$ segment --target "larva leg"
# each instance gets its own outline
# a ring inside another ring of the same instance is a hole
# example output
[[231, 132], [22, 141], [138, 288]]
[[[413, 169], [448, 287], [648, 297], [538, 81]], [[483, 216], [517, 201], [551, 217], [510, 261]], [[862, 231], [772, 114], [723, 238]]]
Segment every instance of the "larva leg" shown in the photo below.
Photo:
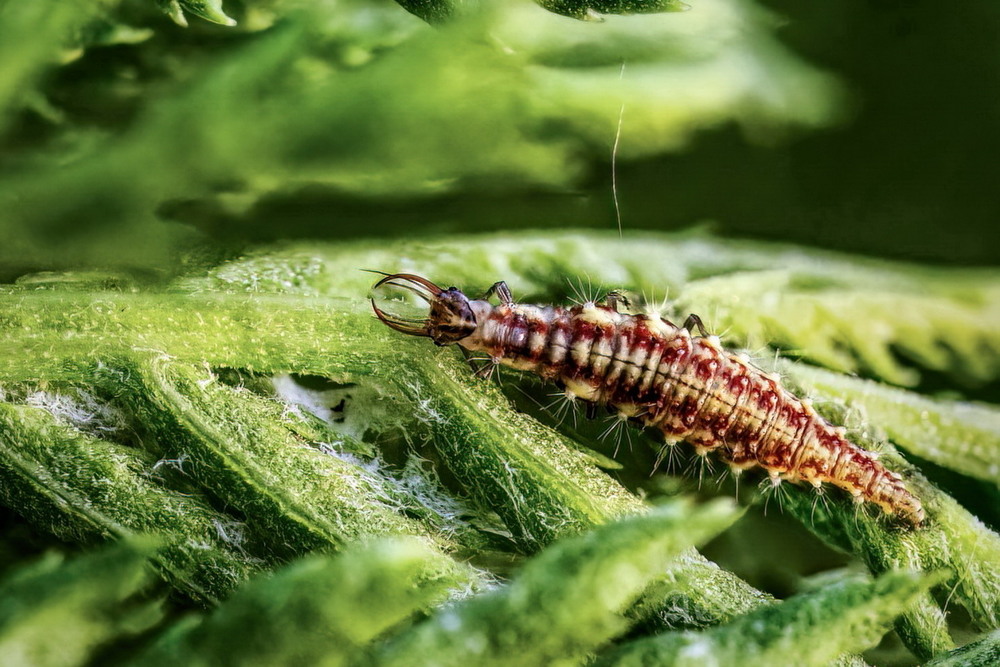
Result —
[[696, 328], [701, 336], [708, 338], [709, 334], [700, 317], [694, 314], [690, 314], [683, 324], [683, 328], [690, 332]]
[[464, 348], [459, 347], [466, 361], [476, 377], [485, 378], [491, 377], [498, 363], [496, 359], [490, 358], [476, 357], [472, 356], [472, 353]]
[[510, 305], [514, 303], [511, 291], [505, 281], [499, 281], [495, 283], [488, 289], [483, 297], [483, 300], [488, 300], [491, 296], [496, 295], [502, 304], [506, 305]]
[[470, 351], [464, 348], [459, 346], [459, 350], [460, 350], [463, 356], [470, 367], [474, 374], [477, 374], [480, 368], [477, 362], [482, 360], [482, 358], [477, 359], [473, 357]]
[[602, 303], [606, 305], [616, 312], [618, 312], [618, 303], [622, 304], [626, 308], [630, 308], [631, 306], [630, 300], [622, 293], [617, 290], [612, 290], [599, 300], [599, 303]]
[[492, 358], [482, 364], [476, 372], [475, 375], [480, 378], [488, 380], [492, 379], [500, 363], [498, 359]]

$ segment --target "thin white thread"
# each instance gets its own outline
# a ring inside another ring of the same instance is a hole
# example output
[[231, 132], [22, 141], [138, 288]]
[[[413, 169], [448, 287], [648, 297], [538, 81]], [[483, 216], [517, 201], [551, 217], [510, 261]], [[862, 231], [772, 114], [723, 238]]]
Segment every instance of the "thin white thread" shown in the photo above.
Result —
[[[620, 108], [615, 138], [612, 150], [611, 171], [613, 200], [615, 209], [617, 226], [619, 233], [619, 237], [623, 239], [622, 221], [617, 189], [617, 179], [616, 166], [617, 154], [622, 128], [625, 105], [623, 101]], [[625, 68], [625, 63], [623, 60], [620, 71], [619, 80], [623, 79]]]

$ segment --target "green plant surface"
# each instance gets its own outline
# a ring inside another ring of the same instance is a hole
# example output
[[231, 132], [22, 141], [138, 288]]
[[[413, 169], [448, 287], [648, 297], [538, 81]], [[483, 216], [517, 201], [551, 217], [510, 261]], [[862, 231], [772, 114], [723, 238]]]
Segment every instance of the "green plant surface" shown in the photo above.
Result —
[[27, 83], [39, 76], [46, 68], [52, 53], [63, 47], [66, 33], [92, 19], [92, 13], [84, 8], [66, 3], [5, 3], [0, 10], [0, 57], [6, 64], [0, 79], [0, 130], [5, 129], [11, 114], [18, 106], [31, 104], [31, 94], [25, 92]]
[[663, 629], [682, 629], [710, 627], [733, 619], [775, 601], [773, 596], [754, 589], [741, 579], [728, 573], [694, 549], [689, 549], [673, 560], [658, 579], [650, 584], [628, 611], [628, 615], [644, 628]]
[[460, 577], [456, 564], [417, 539], [397, 538], [354, 547], [337, 556], [311, 556], [297, 561], [268, 578], [259, 578], [242, 587], [232, 598], [207, 617], [190, 617], [168, 629], [149, 649], [135, 658], [136, 665], [192, 665], [357, 664], [359, 649], [417, 612], [431, 608]]
[[[404, 373], [398, 379], [411, 394], [417, 418], [430, 426], [436, 450], [450, 470], [482, 508], [491, 508], [498, 514], [522, 551], [533, 553], [560, 536], [574, 534], [623, 515], [644, 512], [645, 504], [598, 469], [591, 455], [531, 419], [510, 412], [509, 404], [497, 390], [476, 381], [461, 364], [441, 362], [448, 352], [434, 355], [436, 362], [424, 367], [429, 372], [417, 383]], [[673, 594], [683, 600], [686, 613], [673, 620], [682, 624], [696, 618], [713, 624], [771, 599], [706, 560], [692, 549], [676, 560], [648, 590], [635, 614], [638, 618], [665, 615], [678, 606]]]
[[962, 647], [936, 657], [924, 664], [927, 667], [978, 667], [997, 664], [1000, 659], [1000, 631], [994, 631], [978, 641], [972, 642]]
[[[14, 0], [0, 3], [0, 572], [0, 663], [69, 665], [210, 664], [482, 664], [705, 663], [883, 665], [993, 663], [1000, 620], [1000, 275], [994, 268], [957, 268], [962, 261], [996, 262], [994, 172], [1000, 121], [977, 92], [996, 77], [995, 40], [1000, 14], [980, 2], [940, 9], [848, 1], [803, 9], [788, 0]], [[475, 297], [503, 279], [520, 302], [568, 304], [623, 291], [623, 306], [682, 322], [693, 312], [733, 351], [769, 373], [902, 479], [927, 511], [924, 525], [912, 527], [827, 485], [818, 490], [732, 469], [616, 420], [586, 419], [561, 389], [507, 368], [487, 382], [455, 350], [394, 332], [373, 317], [369, 297], [387, 310], [422, 317], [424, 304], [372, 286], [377, 276], [360, 270], [412, 272]], [[846, 255], [750, 238], [823, 245], [868, 255]], [[879, 255], [927, 260], [927, 265], [885, 261]]]
[[765, 345], [842, 372], [863, 372], [888, 383], [915, 384], [921, 368], [950, 374], [960, 380], [982, 382], [995, 379], [1000, 371], [1000, 345], [997, 334], [1000, 317], [1000, 289], [995, 272], [980, 270], [946, 270], [825, 253], [788, 246], [719, 241], [693, 235], [632, 234], [622, 239], [611, 233], [554, 232], [508, 236], [502, 234], [396, 243], [391, 245], [357, 244], [352, 252], [323, 257], [313, 248], [283, 251], [289, 269], [314, 276], [287, 275], [288, 287], [269, 277], [275, 257], [227, 266], [207, 284], [218, 287], [251, 285], [250, 290], [315, 293], [346, 297], [364, 288], [368, 280], [357, 268], [405, 269], [433, 278], [440, 275], [474, 293], [503, 278], [518, 296], [565, 300], [581, 290], [593, 297], [612, 288], [626, 288], [653, 305], [668, 295], [680, 322], [690, 311], [701, 315], [710, 328], [723, 334], [729, 346], [749, 348], [765, 359], [774, 353], [759, 352]]
[[896, 385], [916, 385], [920, 379], [919, 371], [900, 362], [900, 355], [924, 368], [952, 374], [967, 381], [982, 383], [997, 377], [997, 342], [991, 331], [1000, 319], [995, 273], [984, 271], [955, 272], [944, 281], [935, 281], [933, 269], [887, 274], [873, 265], [869, 271], [837, 271], [834, 264], [803, 274], [781, 269], [740, 273], [708, 278], [689, 287], [681, 305], [698, 306], [711, 314], [714, 324], [751, 348], [766, 345], [785, 350], [840, 372], [862, 372]]
[[[396, 408], [407, 428], [430, 429], [436, 449], [481, 508], [497, 512], [525, 551], [534, 551], [560, 534], [578, 531], [623, 513], [642, 511], [643, 504], [593, 466], [592, 461], [563, 439], [527, 419], [512, 417], [504, 397], [475, 381], [447, 350], [429, 357], [418, 341], [399, 341], [369, 316], [367, 304], [341, 304], [337, 311], [317, 297], [283, 298], [192, 294], [134, 295], [105, 293], [91, 307], [80, 303], [73, 293], [62, 290], [32, 293], [39, 300], [21, 300], [13, 327], [26, 328], [28, 345], [6, 359], [15, 364], [34, 358], [30, 366], [4, 369], [22, 380], [36, 378], [47, 356], [51, 363], [46, 371], [65, 382], [94, 381], [92, 368], [76, 368], [51, 354], [66, 327], [90, 331], [97, 350], [104, 349], [119, 370], [98, 376], [99, 383], [118, 382], [121, 402], [155, 433], [170, 402], [158, 397], [163, 390], [141, 384], [150, 350], [169, 351], [173, 358], [261, 372], [287, 370], [344, 379], [377, 378], [380, 387], [391, 377], [397, 388], [386, 395], [402, 401]], [[300, 510], [282, 500], [291, 491], [316, 478], [308, 476], [275, 483], [277, 474], [295, 464], [292, 456], [336, 469], [338, 461], [323, 462], [314, 451], [297, 449], [298, 443], [265, 453], [258, 438], [256, 456], [239, 455], [242, 445], [221, 449], [228, 439], [214, 436], [197, 445], [213, 455], [180, 449], [167, 456], [188, 455], [194, 468], [210, 460], [208, 485], [228, 503], [245, 510], [254, 523], [270, 519], [296, 527]], [[700, 567], [701, 558], [692, 553], [687, 560], [699, 573], [692, 581], [716, 580], [719, 586], [689, 593], [700, 606], [694, 616], [723, 619], [748, 604], [767, 599], [722, 570]], [[172, 425], [162, 436], [177, 441], [199, 414], [190, 401], [213, 391], [219, 401], [261, 402], [219, 386], [210, 373], [188, 383], [186, 399], [174, 394]], [[365, 514], [354, 493], [346, 496], [340, 510], [333, 511], [336, 496], [310, 495], [328, 514], [311, 510], [322, 526], [344, 511], [358, 520]], [[215, 432], [231, 423], [245, 431], [258, 422], [250, 411], [237, 420], [219, 415], [210, 422]], [[303, 550], [317, 546], [308, 531], [278, 545]], [[152, 414], [140, 397], [150, 395], [162, 405]], [[400, 372], [400, 355], [409, 350], [411, 372]], [[338, 526], [342, 532], [363, 533], [361, 527]], [[374, 506], [373, 513], [387, 522], [385, 509]], [[139, 368], [122, 362], [123, 355], [135, 358]], [[388, 426], [377, 422], [369, 427], [380, 431]], [[368, 479], [355, 479], [354, 485], [370, 485]], [[161, 357], [161, 367], [177, 364]], [[406, 525], [397, 517], [397, 531]]]
[[679, 0], [539, 0], [538, 5], [557, 13], [576, 18], [600, 18], [600, 14], [642, 14], [677, 11], [683, 11], [690, 7]]
[[[937, 569], [951, 572], [944, 585], [949, 593], [944, 604], [927, 596], [899, 619], [897, 630], [907, 639], [910, 646], [925, 659], [949, 648], [951, 643], [945, 619], [948, 603], [959, 603], [969, 611], [974, 628], [987, 631], [1000, 623], [1000, 538], [971, 512], [930, 483], [891, 446], [882, 441], [879, 432], [889, 433], [893, 442], [924, 455], [928, 446], [937, 451], [950, 449], [949, 455], [936, 457], [944, 466], [960, 469], [972, 452], [992, 450], [989, 432], [975, 427], [989, 420], [988, 408], [955, 402], [930, 401], [901, 390], [796, 364], [779, 365], [801, 389], [824, 401], [819, 409], [835, 420], [845, 407], [858, 409], [863, 416], [854, 429], [854, 440], [869, 449], [880, 452], [880, 459], [910, 478], [909, 484], [933, 519], [921, 530], [910, 532], [893, 530], [865, 512], [851, 516], [796, 490], [784, 496], [786, 508], [804, 521], [808, 520], [816, 534], [838, 547], [859, 555], [874, 574], [899, 569], [930, 571]], [[956, 429], [920, 429], [929, 419], [946, 420], [956, 424]], [[987, 477], [989, 482], [996, 483], [981, 466], [974, 478]], [[978, 415], [978, 421], [959, 423], [963, 415]], [[897, 397], [897, 402], [886, 402], [886, 395]], [[916, 402], [923, 410], [910, 407]]]
[[897, 629], [910, 648], [924, 659], [952, 646], [945, 617], [945, 605], [960, 605], [969, 612], [973, 625], [980, 629], [996, 628], [1000, 620], [1000, 538], [955, 501], [932, 485], [911, 466], [906, 465], [898, 454], [884, 451], [882, 459], [903, 473], [932, 518], [926, 527], [912, 531], [893, 530], [877, 517], [842, 509], [795, 491], [784, 495], [783, 507], [808, 525], [820, 537], [859, 556], [874, 574], [900, 569], [918, 571], [934, 571], [946, 568], [950, 573], [945, 582], [946, 598], [944, 605], [927, 595], [900, 619]]
[[308, 445], [282, 424], [285, 419], [283, 404], [222, 384], [211, 370], [174, 362], [165, 354], [150, 356], [139, 353], [134, 364], [127, 364], [99, 382], [112, 382], [122, 406], [137, 417], [165, 449], [160, 455], [189, 461], [189, 475], [228, 506], [240, 507], [247, 516], [249, 530], [268, 536], [270, 542], [291, 547], [293, 553], [340, 546], [368, 535], [427, 534], [423, 528], [379, 501], [387, 494], [356, 465]]
[[154, 545], [148, 539], [124, 541], [112, 547], [67, 561], [59, 554], [51, 553], [29, 565], [24, 565], [0, 581], [0, 652], [6, 665], [31, 665], [39, 667], [59, 667], [84, 663], [97, 647], [113, 638], [141, 632], [155, 625], [163, 615], [158, 603], [133, 598], [152, 582], [146, 560]]
[[798, 595], [776, 605], [771, 605], [750, 613], [730, 623], [702, 632], [668, 633], [628, 643], [598, 664], [627, 666], [718, 665], [726, 664], [820, 666], [829, 664], [842, 652], [860, 651], [877, 643], [892, 620], [942, 578], [898, 572], [886, 574], [874, 581], [853, 581], [830, 585], [815, 592]]
[[223, 0], [156, 0], [157, 3], [166, 14], [180, 26], [187, 27], [188, 23], [184, 13], [187, 12], [193, 15], [211, 22], [227, 26], [235, 26], [237, 22], [223, 12]]
[[[686, 10], [688, 6], [677, 0], [538, 0], [538, 5], [548, 10], [566, 16], [582, 19], [600, 20], [603, 14], [622, 14], [653, 13]], [[464, 3], [460, 0], [397, 0], [399, 4], [413, 14], [431, 23], [440, 23], [454, 18], [464, 12], [474, 11], [480, 8], [474, 3]]]
[[[318, 548], [342, 548], [369, 536], [412, 535], [443, 559], [462, 554], [504, 576], [563, 537], [579, 535], [618, 518], [645, 513], [647, 505], [636, 493], [625, 458], [609, 476], [607, 456], [546, 425], [547, 415], [515, 413], [501, 388], [475, 377], [455, 352], [391, 332], [371, 315], [366, 292], [374, 278], [358, 268], [411, 271], [476, 292], [499, 278], [507, 280], [519, 298], [562, 301], [569, 292], [624, 287], [640, 295], [658, 284], [686, 304], [694, 300], [686, 288], [715, 305], [714, 317], [726, 319], [725, 299], [704, 296], [710, 285], [724, 286], [726, 275], [768, 274], [781, 264], [794, 283], [812, 285], [820, 301], [832, 274], [858, 291], [862, 310], [871, 289], [914, 290], [918, 281], [931, 300], [926, 340], [940, 340], [950, 323], [934, 319], [942, 302], [965, 313], [972, 326], [961, 334], [995, 349], [996, 328], [988, 326], [997, 285], [982, 276], [904, 266], [776, 246], [735, 244], [691, 236], [536, 233], [512, 242], [496, 235], [402, 242], [292, 245], [260, 251], [155, 291], [95, 275], [41, 275], [4, 288], [0, 301], [0, 322], [7, 345], [0, 357], [0, 377], [6, 392], [4, 443], [9, 504], [39, 527], [73, 537], [153, 530], [182, 535], [190, 518], [163, 516], [161, 497], [196, 488], [208, 502], [224, 509], [219, 519], [246, 532], [238, 551], [216, 531], [212, 543], [229, 558], [261, 559], [254, 568]], [[963, 472], [994, 438], [989, 427], [960, 420], [971, 409], [985, 416], [990, 408], [932, 399], [790, 362], [779, 363], [790, 387], [817, 398], [817, 407], [905, 479], [927, 509], [928, 523], [917, 530], [892, 524], [836, 493], [819, 497], [811, 490], [783, 483], [776, 494], [747, 494], [775, 504], [825, 541], [856, 556], [874, 573], [948, 571], [944, 582], [888, 615], [910, 650], [925, 659], [955, 647], [945, 610], [962, 606], [978, 630], [998, 626], [1000, 546], [997, 536], [881, 439], [918, 452], [939, 451], [940, 464]], [[689, 548], [677, 552], [615, 609], [617, 628], [714, 631], [774, 605], [771, 598]], [[271, 381], [271, 377], [324, 377], [351, 394], [341, 424], [308, 418]], [[401, 482], [403, 462], [429, 460], [466, 509], [444, 529]], [[51, 396], [86, 394], [127, 418], [131, 430], [110, 437], [53, 400], [26, 402], [42, 388]], [[123, 452], [119, 465], [136, 466], [97, 492], [89, 476], [62, 473], [78, 457], [100, 461], [100, 451]], [[586, 647], [556, 638], [546, 651], [584, 656], [613, 637], [605, 631]], [[66, 465], [44, 450], [24, 448], [53, 440], [52, 432], [86, 450], [65, 450]], [[148, 480], [136, 476], [159, 461], [183, 461], [183, 474]], [[412, 627], [385, 646], [427, 633], [444, 646], [461, 635]], [[156, 563], [182, 591], [188, 583], [160, 551]], [[249, 568], [214, 584], [215, 598], [249, 576]], [[820, 327], [819, 339], [851, 346], [835, 329]], [[466, 585], [479, 590], [484, 579], [456, 565]], [[868, 322], [887, 329], [887, 342], [898, 335], [889, 317]], [[927, 416], [957, 427], [919, 430]], [[861, 645], [834, 643], [831, 653], [858, 651]], [[525, 618], [524, 634], [551, 623]], [[781, 323], [813, 331], [816, 319]], [[877, 409], [895, 395], [903, 397], [898, 409]], [[200, 563], [209, 582], [223, 568]], [[904, 367], [918, 371], [926, 357], [914, 356]], [[156, 503], [159, 524], [149, 519], [148, 503]], [[396, 660], [411, 652], [397, 647]]]
[[675, 506], [654, 509], [644, 516], [626, 519], [559, 542], [531, 559], [508, 586], [438, 613], [432, 618], [395, 637], [374, 651], [371, 665], [461, 665], [471, 660], [481, 665], [574, 664], [628, 627], [620, 612], [656, 578], [664, 562], [694, 543], [701, 543], [728, 526], [737, 515], [729, 504], [717, 503], [693, 510]]
[[105, 537], [124, 538], [143, 533], [155, 533], [163, 539], [154, 559], [162, 573], [184, 594], [204, 604], [220, 599], [265, 564], [243, 548], [244, 526], [237, 518], [217, 511], [196, 497], [156, 482], [157, 459], [139, 450], [88, 435], [56, 419], [48, 409], [2, 403], [0, 407], [0, 474], [0, 496], [5, 504], [14, 508], [39, 528], [71, 542], [93, 543]]

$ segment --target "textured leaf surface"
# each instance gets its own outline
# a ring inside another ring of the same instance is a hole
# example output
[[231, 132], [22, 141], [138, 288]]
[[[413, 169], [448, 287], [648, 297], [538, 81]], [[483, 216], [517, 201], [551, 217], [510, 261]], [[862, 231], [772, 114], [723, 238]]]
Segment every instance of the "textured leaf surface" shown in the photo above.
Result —
[[338, 557], [314, 556], [298, 561], [267, 579], [258, 579], [245, 586], [217, 611], [202, 619], [190, 618], [176, 625], [135, 661], [140, 665], [192, 665], [357, 664], [359, 650], [380, 634], [443, 597], [446, 588], [462, 582], [456, 565], [417, 539], [398, 539], [354, 547]]
[[839, 653], [862, 650], [878, 643], [891, 620], [941, 577], [921, 577], [903, 573], [885, 574], [874, 582], [856, 581], [829, 586], [814, 593], [806, 593], [750, 613], [731, 623], [700, 633], [670, 633], [626, 644], [620, 651], [599, 663], [603, 665], [637, 666], [646, 665], [774, 665], [821, 666], [830, 664]]
[[974, 478], [1000, 487], [1000, 412], [993, 406], [962, 401], [934, 399], [874, 382], [831, 372], [801, 364], [788, 364], [780, 367], [807, 392], [831, 401], [849, 401], [852, 407], [863, 411], [863, 420], [879, 425], [893, 442], [915, 455]]
[[[438, 275], [474, 293], [501, 279], [508, 281], [518, 298], [568, 299], [581, 289], [594, 297], [612, 288], [625, 288], [655, 304], [668, 295], [681, 322], [688, 312], [699, 313], [711, 329], [723, 333], [726, 344], [759, 350], [766, 345], [840, 371], [862, 371], [891, 383], [910, 384], [918, 381], [920, 368], [949, 373], [961, 379], [980, 381], [995, 379], [1000, 371], [1000, 282], [993, 271], [941, 270], [774, 245], [722, 242], [696, 236], [636, 234], [620, 239], [612, 234], [560, 232], [517, 235], [517, 239], [496, 235], [394, 244], [358, 244], [353, 252], [324, 255], [314, 247], [285, 251], [287, 266], [318, 273], [303, 289], [346, 297], [366, 288], [369, 281], [358, 267], [410, 271], [433, 277]], [[245, 265], [235, 264], [217, 275], [214, 285], [251, 284], [254, 289], [286, 291], [287, 287], [260, 281], [263, 269], [252, 260]], [[893, 355], [897, 349], [906, 360]]]
[[216, 511], [199, 499], [157, 483], [155, 458], [130, 448], [94, 438], [57, 421], [44, 409], [0, 403], [0, 495], [4, 503], [20, 512], [36, 526], [69, 541], [91, 542], [106, 537], [124, 538], [140, 533], [157, 533], [165, 538], [154, 559], [176, 587], [195, 599], [206, 603], [220, 598], [264, 564], [243, 549], [243, 526], [238, 519]]
[[925, 663], [926, 667], [979, 667], [997, 664], [1000, 660], [1000, 631], [994, 631], [982, 639], [955, 650], [939, 656]]
[[[989, 324], [995, 286], [989, 279], [769, 246], [733, 245], [704, 238], [646, 235], [620, 240], [603, 235], [538, 233], [512, 242], [499, 237], [446, 238], [391, 244], [313, 244], [271, 249], [177, 281], [166, 291], [140, 289], [115, 277], [40, 275], [6, 288], [0, 298], [0, 327], [7, 343], [0, 360], [5, 397], [3, 440], [5, 501], [38, 526], [78, 541], [155, 529], [168, 535], [153, 560], [176, 587], [203, 600], [218, 599], [258, 569], [317, 548], [342, 549], [367, 536], [411, 535], [465, 586], [481, 592], [490, 577], [452, 563], [450, 553], [504, 576], [521, 571], [509, 587], [433, 613], [423, 625], [402, 620], [420, 605], [400, 608], [385, 644], [353, 643], [373, 660], [404, 661], [416, 654], [456, 663], [472, 641], [483, 660], [502, 661], [526, 654], [489, 647], [524, 645], [537, 660], [582, 659], [625, 631], [754, 629], [754, 613], [768, 619], [753, 637], [736, 631], [745, 650], [778, 660], [796, 647], [856, 665], [848, 654], [876, 642], [878, 632], [823, 634], [824, 621], [779, 612], [791, 610], [686, 546], [707, 537], [714, 523], [674, 518], [626, 519], [670, 523], [657, 533], [671, 547], [612, 577], [581, 574], [592, 570], [545, 566], [551, 544], [647, 509], [635, 491], [648, 489], [648, 470], [629, 470], [626, 456], [612, 474], [598, 466], [607, 459], [549, 425], [549, 415], [516, 413], [502, 389], [475, 378], [455, 352], [394, 334], [372, 318], [366, 296], [372, 278], [358, 267], [411, 271], [476, 292], [498, 279], [508, 280], [519, 299], [562, 302], [572, 291], [623, 287], [640, 294], [667, 290], [713, 320], [745, 315], [739, 301], [726, 301], [738, 276], [766, 279], [777, 265], [822, 301], [833, 275], [863, 297], [871, 289], [927, 291], [933, 305], [922, 316], [928, 342], [942, 339], [949, 323], [936, 319], [942, 303], [967, 315], [967, 335], [989, 359], [997, 333]], [[900, 583], [893, 571], [949, 572], [932, 594], [921, 583], [900, 599], [879, 584], [863, 593], [816, 592], [881, 608], [873, 628], [892, 622], [910, 649], [925, 659], [955, 648], [945, 609], [961, 606], [979, 631], [995, 628], [1000, 618], [1000, 540], [962, 505], [929, 482], [883, 439], [986, 483], [994, 436], [990, 407], [936, 399], [791, 362], [779, 362], [790, 387], [817, 399], [816, 407], [903, 476], [927, 508], [928, 524], [917, 531], [892, 525], [835, 493], [820, 497], [810, 490], [784, 484], [772, 501], [825, 541], [858, 557], [874, 573]], [[238, 619], [276, 590], [265, 586], [226, 613], [168, 628], [156, 650], [164, 656], [226, 650]], [[795, 336], [853, 352], [853, 339], [817, 316], [782, 323]], [[435, 493], [459, 503], [436, 509], [406, 475], [417, 466], [432, 466], [441, 479]], [[332, 400], [311, 418], [307, 378], [323, 379]], [[884, 329], [884, 341], [906, 338], [908, 329], [882, 314], [867, 323]], [[203, 552], [169, 540], [180, 534], [204, 534]], [[587, 539], [611, 546], [617, 523]], [[900, 369], [939, 368], [916, 354]], [[274, 656], [298, 655], [293, 645], [274, 640]], [[771, 331], [769, 318], [746, 321], [743, 329]], [[127, 416], [117, 430], [102, 431], [113, 413]], [[89, 404], [64, 403], [81, 392], [93, 398]], [[574, 595], [610, 602], [590, 608]], [[170, 474], [149, 478], [138, 473], [155, 468]], [[797, 644], [808, 632], [821, 633], [809, 645]], [[67, 443], [51, 452], [42, 443]]]
[[[703, 218], [743, 237], [781, 238], [938, 262], [991, 261], [992, 161], [999, 127], [965, 83], [990, 79], [997, 13], [977, 5], [906, 12], [852, 2], [802, 14], [780, 1], [741, 0], [481, 0], [25, 0], [0, 3], [0, 499], [0, 634], [3, 662], [70, 665], [481, 662], [577, 664], [655, 649], [692, 661], [909, 665], [916, 659], [952, 664], [995, 662], [1000, 590], [997, 382], [1000, 377], [1000, 278], [995, 271], [932, 268], [691, 234], [627, 234], [630, 228], [676, 229]], [[757, 482], [755, 473], [715, 482], [726, 469], [677, 447], [662, 468], [657, 438], [637, 433], [612, 443], [599, 420], [560, 420], [553, 390], [510, 371], [497, 386], [474, 377], [455, 351], [399, 336], [374, 320], [365, 298], [374, 279], [362, 269], [414, 271], [475, 294], [503, 278], [519, 300], [562, 303], [622, 288], [639, 308], [657, 304], [677, 323], [694, 311], [731, 347], [741, 347], [902, 477], [927, 508], [927, 525], [911, 531], [836, 492]], [[734, 496], [749, 508], [716, 539], [694, 548], [730, 520], [713, 495]], [[599, 228], [612, 233], [524, 232], [532, 228]], [[891, 622], [896, 632], [860, 656]]]
[[251, 527], [279, 544], [293, 545], [296, 550], [336, 547], [368, 535], [425, 534], [422, 529], [379, 501], [386, 493], [357, 466], [303, 443], [284, 424], [283, 405], [221, 384], [211, 371], [173, 362], [165, 355], [143, 359], [141, 353], [137, 363], [114, 375], [120, 399], [168, 448], [166, 457], [189, 460], [189, 474], [228, 505], [244, 509]]
[[728, 526], [735, 517], [732, 507], [719, 503], [696, 510], [687, 510], [674, 506], [654, 510], [644, 517], [629, 518], [597, 529], [584, 535], [558, 542], [529, 562], [509, 586], [444, 611], [404, 633], [375, 652], [372, 665], [464, 665], [471, 661], [481, 665], [572, 664], [628, 627], [619, 613], [656, 577], [664, 562], [694, 543], [701, 543]]

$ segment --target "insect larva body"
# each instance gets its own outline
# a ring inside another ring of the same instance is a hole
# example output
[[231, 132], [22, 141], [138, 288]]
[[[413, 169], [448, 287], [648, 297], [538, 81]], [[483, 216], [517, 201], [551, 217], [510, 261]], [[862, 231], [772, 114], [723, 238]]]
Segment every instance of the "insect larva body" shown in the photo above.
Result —
[[688, 330], [657, 317], [619, 313], [612, 298], [607, 305], [591, 303], [570, 307], [514, 304], [504, 283], [498, 283], [490, 292], [499, 294], [502, 303], [495, 306], [485, 299], [471, 300], [454, 287], [444, 291], [421, 277], [395, 273], [377, 283], [407, 288], [426, 299], [431, 307], [430, 317], [421, 321], [397, 321], [375, 307], [378, 318], [396, 330], [429, 337], [440, 345], [456, 343], [467, 350], [486, 353], [493, 361], [561, 383], [572, 396], [617, 410], [620, 415], [661, 431], [670, 444], [684, 439], [701, 454], [714, 452], [736, 469], [762, 467], [774, 479], [832, 484], [918, 526], [925, 517], [919, 500], [906, 489], [898, 475], [885, 468], [871, 452], [861, 449], [846, 439], [843, 431], [822, 419], [809, 404], [784, 389], [776, 378], [757, 369], [738, 356], [724, 350], [714, 336], [692, 336]]

